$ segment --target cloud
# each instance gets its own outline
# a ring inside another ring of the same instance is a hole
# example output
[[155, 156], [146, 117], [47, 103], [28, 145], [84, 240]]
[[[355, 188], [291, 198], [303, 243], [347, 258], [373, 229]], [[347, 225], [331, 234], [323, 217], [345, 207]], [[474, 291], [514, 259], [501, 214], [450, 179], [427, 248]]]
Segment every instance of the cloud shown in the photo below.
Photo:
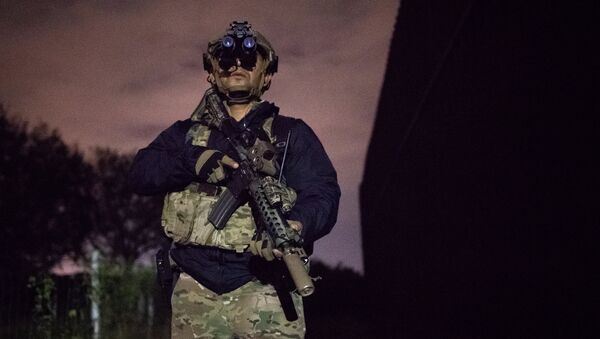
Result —
[[[187, 118], [198, 102], [207, 85], [201, 57], [208, 40], [222, 33], [232, 19], [245, 19], [267, 36], [280, 56], [280, 69], [266, 98], [275, 101], [282, 109], [282, 114], [300, 117], [312, 126], [321, 139], [339, 172], [345, 196], [342, 201], [339, 230], [327, 242], [335, 242], [336, 237], [359, 239], [357, 214], [358, 204], [357, 190], [380, 89], [398, 1], [255, 1], [249, 2], [177, 1], [140, 1], [3, 1], [0, 17], [0, 62], [3, 76], [0, 80], [0, 100], [6, 103], [27, 120], [48, 122], [50, 126], [58, 128], [68, 142], [77, 143], [85, 149], [96, 145], [112, 147], [128, 151], [145, 146], [162, 130], [177, 120]], [[333, 258], [354, 257], [356, 250], [334, 245], [337, 253], [326, 253]], [[352, 265], [361, 267], [356, 258]]]
[[127, 95], [131, 93], [136, 94], [134, 93], [146, 92], [162, 88], [172, 83], [174, 79], [173, 73], [151, 71], [151, 72], [137, 76], [133, 79], [125, 81], [127, 82], [118, 88], [118, 92], [121, 94]]
[[152, 140], [157, 137], [160, 132], [165, 129], [165, 126], [161, 124], [144, 122], [133, 125], [129, 125], [121, 127], [121, 129], [124, 133], [132, 138], [142, 139], [143, 141]]

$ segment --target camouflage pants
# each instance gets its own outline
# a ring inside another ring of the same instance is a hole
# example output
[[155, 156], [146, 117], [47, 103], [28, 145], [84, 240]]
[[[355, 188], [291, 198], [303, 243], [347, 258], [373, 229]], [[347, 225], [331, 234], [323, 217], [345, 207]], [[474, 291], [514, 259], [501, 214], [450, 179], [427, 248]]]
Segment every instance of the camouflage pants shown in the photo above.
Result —
[[292, 322], [287, 321], [284, 314], [277, 294], [271, 285], [264, 285], [256, 281], [252, 281], [233, 291], [220, 295], [213, 292], [200, 284], [187, 274], [182, 273], [175, 287], [172, 298], [172, 339], [191, 338], [304, 338], [305, 328], [302, 299], [299, 295], [293, 292], [293, 299], [299, 319]]

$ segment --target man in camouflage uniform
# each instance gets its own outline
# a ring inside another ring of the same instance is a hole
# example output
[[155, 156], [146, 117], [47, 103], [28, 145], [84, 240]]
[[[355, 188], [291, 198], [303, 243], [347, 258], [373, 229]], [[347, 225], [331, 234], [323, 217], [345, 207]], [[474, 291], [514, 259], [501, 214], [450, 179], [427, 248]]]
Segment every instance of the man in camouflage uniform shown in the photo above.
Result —
[[[222, 228], [217, 230], [207, 217], [231, 179], [231, 173], [237, 169], [241, 160], [224, 133], [211, 121], [206, 105], [209, 90], [189, 120], [178, 121], [164, 131], [147, 147], [139, 151], [132, 166], [129, 178], [132, 189], [141, 194], [166, 194], [162, 222], [165, 232], [173, 241], [169, 252], [171, 260], [180, 273], [172, 293], [172, 338], [266, 338], [274, 337], [304, 338], [305, 326], [301, 295], [286, 290], [282, 294], [281, 269], [281, 252], [272, 248], [272, 243], [253, 216], [252, 207], [244, 200]], [[314, 241], [330, 232], [336, 220], [340, 193], [335, 171], [318, 138], [302, 120], [279, 115], [277, 106], [261, 99], [261, 95], [269, 88], [279, 60], [267, 39], [245, 22], [233, 22], [224, 35], [210, 42], [203, 60], [209, 82], [225, 105], [229, 118], [238, 133], [250, 132], [273, 145], [280, 174], [265, 170], [262, 175], [275, 177], [270, 182], [269, 201], [277, 202], [293, 230], [299, 233], [304, 241], [304, 248], [310, 256]], [[285, 299], [297, 314], [297, 320], [284, 313]]]

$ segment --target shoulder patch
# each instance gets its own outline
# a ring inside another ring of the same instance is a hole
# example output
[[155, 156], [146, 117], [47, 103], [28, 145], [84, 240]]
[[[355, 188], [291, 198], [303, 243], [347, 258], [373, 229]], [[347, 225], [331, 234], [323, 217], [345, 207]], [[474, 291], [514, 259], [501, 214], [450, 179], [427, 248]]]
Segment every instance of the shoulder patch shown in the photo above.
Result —
[[208, 141], [210, 134], [210, 129], [208, 126], [198, 123], [196, 123], [189, 129], [186, 135], [186, 142], [192, 141], [192, 145], [207, 147]]

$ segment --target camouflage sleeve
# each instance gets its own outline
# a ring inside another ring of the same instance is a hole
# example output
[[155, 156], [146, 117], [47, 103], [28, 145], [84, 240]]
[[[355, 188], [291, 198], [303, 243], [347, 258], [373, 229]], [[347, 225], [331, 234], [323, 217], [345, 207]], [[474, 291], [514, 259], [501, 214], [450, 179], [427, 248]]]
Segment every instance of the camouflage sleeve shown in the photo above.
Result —
[[306, 243], [310, 244], [329, 233], [333, 227], [337, 219], [340, 194], [340, 190], [337, 180], [337, 174], [319, 139], [308, 125], [299, 119], [296, 125], [292, 128], [290, 142], [284, 172], [288, 185], [298, 192], [296, 202], [289, 215], [289, 219], [302, 222], [303, 226], [302, 234]]
[[145, 148], [139, 150], [134, 159], [128, 177], [129, 185], [134, 192], [147, 195], [156, 194], [161, 194], [172, 191], [178, 191], [183, 189], [196, 178], [195, 166], [199, 156], [204, 151], [203, 147], [197, 147], [185, 142], [185, 136], [191, 125], [191, 120], [178, 121], [164, 131]]

